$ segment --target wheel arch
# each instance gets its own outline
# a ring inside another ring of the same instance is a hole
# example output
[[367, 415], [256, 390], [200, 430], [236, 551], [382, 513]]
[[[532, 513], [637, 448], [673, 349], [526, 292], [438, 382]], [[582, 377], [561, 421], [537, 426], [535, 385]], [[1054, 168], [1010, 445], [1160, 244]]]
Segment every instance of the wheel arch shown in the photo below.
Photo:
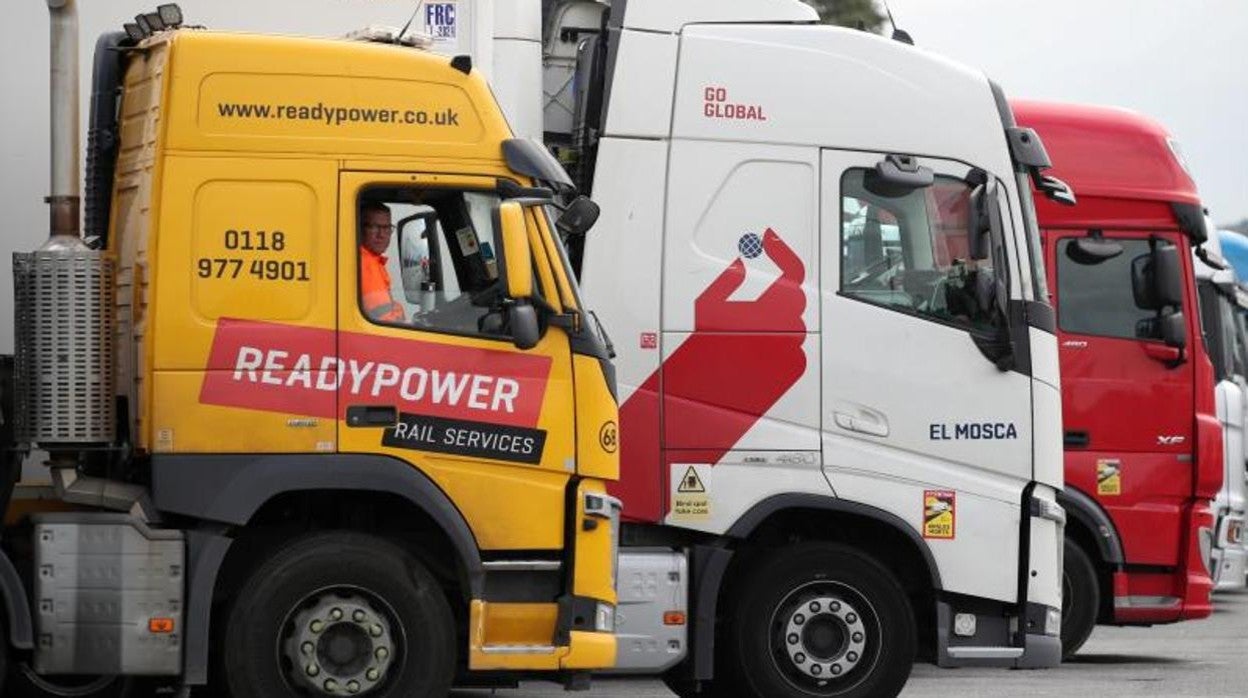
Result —
[[1111, 566], [1117, 566], [1126, 563], [1121, 539], [1115, 525], [1105, 510], [1092, 498], [1080, 490], [1069, 487], [1057, 493], [1057, 501], [1064, 508], [1068, 515], [1066, 535], [1083, 544], [1089, 554], [1095, 554], [1098, 561]]
[[[27, 603], [27, 593], [19, 575], [7, 556], [0, 550], [0, 599], [3, 603], [0, 609], [7, 628], [8, 644], [17, 649], [29, 650], [33, 648], [33, 625], [30, 609]], [[5, 647], [0, 643], [0, 652], [6, 651]]]
[[[237, 540], [246, 542], [260, 523], [273, 523], [271, 513], [288, 503], [348, 493], [358, 502], [385, 503], [389, 511], [399, 510], [425, 517], [443, 537], [455, 558], [464, 593], [478, 599], [484, 591], [484, 569], [476, 539], [460, 511], [436, 483], [407, 462], [394, 458], [370, 454], [246, 455], [195, 455], [158, 455], [152, 458], [152, 497], [159, 512], [194, 518], [199, 525], [188, 532], [188, 587], [186, 609], [184, 671], [187, 684], [202, 685], [208, 681], [213, 605], [222, 585], [248, 551], [235, 549]], [[243, 531], [241, 536], [226, 535], [233, 529]]]
[[[887, 568], [910, 592], [934, 594], [943, 588], [939, 571], [931, 551], [918, 533], [901, 518], [878, 507], [828, 496], [800, 493], [786, 493], [763, 499], [745, 512], [724, 535], [726, 546], [698, 546], [694, 548], [694, 622], [691, 634], [691, 663], [685, 671], [692, 680], [705, 681], [714, 677], [715, 616], [720, 601], [733, 582], [733, 576], [749, 562], [741, 549], [798, 532], [804, 540], [821, 540], [844, 542], [863, 550], [865, 540], [871, 536], [902, 544], [899, 555], [879, 555], [879, 551], [866, 550], [871, 557]], [[914, 609], [921, 625], [935, 623], [930, 613]], [[857, 525], [833, 528], [827, 524], [849, 523]]]

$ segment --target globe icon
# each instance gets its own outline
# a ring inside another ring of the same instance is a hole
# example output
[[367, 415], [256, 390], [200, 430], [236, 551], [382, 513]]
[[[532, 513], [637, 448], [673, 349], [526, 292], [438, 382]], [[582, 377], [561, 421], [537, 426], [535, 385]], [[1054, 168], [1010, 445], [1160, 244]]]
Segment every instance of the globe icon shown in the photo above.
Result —
[[741, 236], [738, 243], [738, 248], [741, 255], [747, 258], [752, 259], [761, 255], [763, 251], [763, 245], [760, 236], [754, 233], [748, 233]]

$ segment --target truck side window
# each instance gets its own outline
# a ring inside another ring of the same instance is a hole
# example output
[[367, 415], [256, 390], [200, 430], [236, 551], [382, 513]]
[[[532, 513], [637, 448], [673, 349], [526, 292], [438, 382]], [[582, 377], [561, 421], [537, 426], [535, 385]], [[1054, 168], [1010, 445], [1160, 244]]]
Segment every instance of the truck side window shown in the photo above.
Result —
[[1149, 241], [1142, 239], [1115, 238], [1114, 242], [1122, 246], [1124, 252], [1108, 260], [1090, 261], [1069, 251], [1075, 239], [1067, 237], [1058, 240], [1056, 254], [1057, 266], [1058, 318], [1061, 329], [1066, 332], [1118, 338], [1154, 340], [1160, 339], [1155, 321], [1156, 312], [1136, 307], [1131, 282], [1131, 263], [1138, 256], [1150, 254]]
[[492, 212], [499, 198], [493, 193], [447, 189], [377, 188], [364, 191], [358, 203], [359, 225], [359, 307], [372, 322], [460, 334], [500, 335], [501, 323], [491, 323], [487, 316], [496, 315], [501, 295]]
[[868, 169], [849, 169], [842, 178], [841, 274], [840, 289], [848, 297], [955, 324], [983, 330], [992, 328], [992, 291], [994, 282], [991, 261], [969, 259], [969, 219], [972, 185], [960, 179], [939, 175], [933, 185], [919, 190], [898, 191], [875, 185]]

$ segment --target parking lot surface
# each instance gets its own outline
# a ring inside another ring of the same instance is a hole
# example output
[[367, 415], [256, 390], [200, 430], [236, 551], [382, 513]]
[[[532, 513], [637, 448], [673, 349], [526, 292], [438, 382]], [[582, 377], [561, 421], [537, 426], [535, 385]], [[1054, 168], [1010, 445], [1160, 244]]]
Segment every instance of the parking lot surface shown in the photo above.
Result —
[[[903, 695], [908, 698], [935, 697], [1058, 696], [1084, 698], [1101, 698], [1109, 696], [1181, 696], [1248, 697], [1248, 593], [1217, 594], [1215, 613], [1209, 619], [1149, 628], [1098, 627], [1075, 660], [1052, 670], [1020, 671], [989, 669], [940, 669], [928, 664], [917, 664]], [[571, 694], [588, 698], [665, 698], [673, 695], [654, 679], [597, 679], [591, 692]], [[531, 698], [565, 695], [558, 685], [532, 682], [516, 690], [498, 690], [499, 698]], [[456, 698], [477, 698], [491, 694], [487, 691], [457, 691]]]

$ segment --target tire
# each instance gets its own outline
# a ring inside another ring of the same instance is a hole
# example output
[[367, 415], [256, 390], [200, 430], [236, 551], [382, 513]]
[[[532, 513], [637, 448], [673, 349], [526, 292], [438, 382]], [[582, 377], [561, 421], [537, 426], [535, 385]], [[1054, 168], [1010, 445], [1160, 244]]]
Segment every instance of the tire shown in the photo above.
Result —
[[728, 626], [717, 643], [727, 643], [716, 663], [719, 684], [739, 687], [743, 695], [759, 698], [845, 698], [897, 696], [908, 680], [917, 647], [916, 623], [907, 596], [893, 575], [873, 559], [844, 545], [809, 541], [784, 547], [753, 563], [729, 603]]
[[[443, 591], [425, 567], [400, 547], [364, 533], [332, 532], [309, 535], [292, 541], [257, 568], [242, 587], [229, 613], [224, 635], [223, 662], [224, 682], [234, 698], [268, 698], [349, 695], [351, 681], [358, 683], [356, 695], [372, 698], [410, 698], [448, 695], [455, 670], [457, 637], [451, 611]], [[337, 694], [322, 688], [330, 680], [337, 684]]]
[[1064, 661], [1074, 656], [1090, 636], [1096, 623], [1100, 606], [1100, 586], [1096, 567], [1081, 546], [1067, 538], [1064, 545], [1062, 612], [1061, 636]]

